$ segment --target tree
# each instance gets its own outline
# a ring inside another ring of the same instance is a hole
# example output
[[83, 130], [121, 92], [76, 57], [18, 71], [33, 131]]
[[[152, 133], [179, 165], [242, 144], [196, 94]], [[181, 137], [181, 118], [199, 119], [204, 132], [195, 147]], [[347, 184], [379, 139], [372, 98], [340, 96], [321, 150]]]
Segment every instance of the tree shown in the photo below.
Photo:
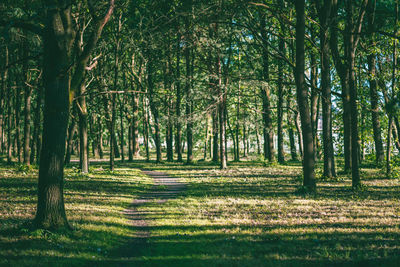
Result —
[[304, 76], [305, 64], [305, 51], [304, 47], [305, 31], [305, 0], [300, 0], [295, 2], [296, 16], [296, 66], [294, 72], [296, 83], [296, 92], [298, 108], [300, 113], [302, 133], [303, 137], [303, 176], [304, 174], [303, 185], [308, 191], [313, 192], [316, 190], [315, 174], [314, 170], [315, 164], [313, 138], [312, 131], [311, 118], [308, 101], [308, 91], [306, 85]]

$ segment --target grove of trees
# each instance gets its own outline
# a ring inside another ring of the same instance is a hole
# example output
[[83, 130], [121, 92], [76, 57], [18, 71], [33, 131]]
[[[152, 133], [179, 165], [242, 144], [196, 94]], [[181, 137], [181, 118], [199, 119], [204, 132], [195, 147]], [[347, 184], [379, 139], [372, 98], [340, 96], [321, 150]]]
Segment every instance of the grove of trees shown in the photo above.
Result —
[[254, 1], [238, 0], [186, 1], [112, 0], [93, 1], [55, 0], [3, 0], [0, 4], [0, 154], [5, 155], [8, 163], [39, 164], [38, 201], [34, 226], [41, 228], [69, 227], [65, 212], [63, 196], [63, 168], [75, 154], [79, 160], [79, 168], [82, 173], [90, 172], [90, 159], [107, 159], [112, 171], [116, 157], [125, 162], [140, 158], [151, 160], [154, 151], [157, 164], [165, 160], [195, 164], [197, 160], [210, 160], [224, 169], [229, 167], [229, 161], [245, 160], [251, 154], [266, 162], [283, 164], [287, 161], [301, 161], [303, 169], [303, 192], [316, 192], [318, 162], [323, 162], [323, 178], [334, 178], [339, 171], [351, 174], [353, 190], [362, 188], [361, 164], [367, 159], [373, 159], [376, 167], [384, 168], [389, 177], [393, 171], [393, 151], [400, 152], [400, 136], [397, 59], [399, 9], [397, 0], [359, 0], [355, 1], [325, 0], [266, 0]]

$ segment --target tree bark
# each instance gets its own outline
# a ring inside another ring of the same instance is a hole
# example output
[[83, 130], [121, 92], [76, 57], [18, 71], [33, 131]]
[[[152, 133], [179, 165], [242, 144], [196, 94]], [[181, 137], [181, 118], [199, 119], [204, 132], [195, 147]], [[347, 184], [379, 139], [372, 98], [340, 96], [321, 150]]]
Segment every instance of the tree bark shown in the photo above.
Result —
[[[24, 67], [23, 67], [26, 77], [27, 82], [25, 86], [24, 95], [24, 135], [23, 156], [23, 162], [28, 165], [30, 165], [30, 149], [31, 127], [31, 107], [32, 89], [30, 85], [27, 84], [29, 84], [28, 75], [28, 67], [25, 65], [28, 63], [24, 63]], [[28, 56], [26, 51], [27, 51], [26, 43], [24, 41], [24, 57]]]
[[175, 83], [176, 91], [176, 117], [177, 115], [176, 124], [176, 138], [175, 138], [177, 158], [178, 162], [182, 162], [183, 161], [182, 156], [182, 136], [181, 115], [181, 98], [182, 100], [181, 91], [181, 86], [180, 77], [181, 79], [180, 70], [180, 63], [181, 47], [180, 49], [181, 41], [181, 35], [178, 29], [177, 34], [176, 56], [176, 79]]
[[335, 177], [336, 175], [334, 159], [334, 153], [332, 131], [332, 114], [331, 91], [330, 64], [329, 46], [328, 37], [328, 30], [330, 14], [332, 6], [332, 0], [324, 0], [324, 7], [318, 6], [318, 10], [321, 28], [320, 31], [320, 42], [321, 74], [321, 83], [323, 127], [324, 168], [323, 177]]
[[[383, 163], [384, 159], [384, 152], [382, 139], [381, 134], [381, 126], [379, 116], [379, 101], [377, 89], [376, 70], [376, 52], [371, 52], [368, 56], [368, 68], [370, 91], [369, 89], [370, 96], [370, 100], [372, 120], [373, 132], [375, 146], [376, 160], [376, 164], [379, 165]], [[368, 29], [369, 39], [368, 37], [370, 47], [374, 48], [376, 44], [375, 37], [375, 10], [376, 0], [370, 0], [368, 6]]]
[[[283, 96], [284, 92], [283, 83], [284, 76], [283, 72], [284, 68], [284, 63], [282, 59], [278, 63], [278, 76], [277, 93], [278, 97], [277, 112], [277, 121], [278, 127], [277, 131], [278, 143], [278, 162], [282, 165], [285, 161], [284, 155], [283, 124], [283, 100], [284, 102]], [[280, 37], [278, 47], [279, 45], [279, 50], [282, 55], [286, 55], [285, 46], [285, 42], [283, 38], [284, 37]], [[283, 23], [281, 23], [281, 31], [284, 35], [285, 29]], [[282, 8], [282, 1], [279, 2]]]
[[79, 97], [76, 101], [78, 117], [79, 125], [79, 140], [80, 150], [79, 148], [80, 156], [80, 161], [79, 161], [81, 173], [89, 173], [89, 166], [88, 143], [88, 127], [87, 120], [88, 114], [87, 110], [85, 93], [86, 89], [84, 83], [81, 83], [79, 90]]
[[295, 74], [294, 72], [296, 83], [297, 101], [300, 114], [303, 139], [303, 174], [304, 176], [303, 185], [309, 192], [316, 192], [316, 187], [314, 167], [315, 163], [314, 154], [313, 137], [312, 132], [311, 117], [308, 102], [308, 94], [304, 78], [305, 62], [304, 44], [305, 34], [305, 4], [304, 0], [299, 0], [295, 2], [296, 14], [296, 61]]
[[261, 92], [263, 112], [263, 120], [264, 126], [263, 130], [264, 140], [264, 157], [270, 162], [274, 160], [274, 150], [273, 135], [271, 114], [270, 101], [271, 103], [270, 94], [270, 88], [271, 84], [269, 82], [269, 67], [268, 36], [266, 30], [266, 21], [265, 14], [260, 15], [260, 30], [262, 41], [262, 48], [263, 70], [263, 78], [266, 84], [266, 85], [261, 87]]

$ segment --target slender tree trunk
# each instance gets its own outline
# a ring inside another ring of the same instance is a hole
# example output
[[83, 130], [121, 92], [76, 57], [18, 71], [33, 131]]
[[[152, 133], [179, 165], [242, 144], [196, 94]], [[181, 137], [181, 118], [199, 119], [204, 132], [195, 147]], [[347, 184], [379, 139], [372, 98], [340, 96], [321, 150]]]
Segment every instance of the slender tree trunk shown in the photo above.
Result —
[[88, 117], [86, 102], [86, 98], [84, 95], [86, 90], [84, 82], [80, 85], [79, 97], [76, 101], [79, 120], [79, 127], [80, 161], [80, 169], [82, 173], [89, 173], [89, 165], [88, 144], [88, 134], [87, 115]]
[[133, 97], [133, 103], [132, 122], [132, 140], [133, 156], [138, 158], [140, 149], [139, 148], [139, 96], [136, 94], [134, 94]]
[[124, 122], [123, 117], [124, 119], [123, 112], [123, 108], [125, 104], [124, 98], [123, 97], [120, 101], [120, 140], [121, 158], [121, 162], [124, 162], [125, 160], [124, 145], [125, 141], [124, 134]]
[[[242, 138], [243, 150], [243, 157], [247, 157], [246, 143], [247, 137], [247, 129], [245, 120], [243, 120], [243, 134]], [[244, 117], [246, 117], [246, 114], [244, 114]]]
[[69, 164], [71, 159], [71, 155], [73, 147], [73, 139], [75, 134], [76, 128], [76, 120], [73, 116], [69, 125], [68, 130], [66, 152], [64, 163], [67, 164]]
[[15, 106], [15, 136], [17, 152], [17, 158], [19, 163], [23, 162], [22, 161], [22, 154], [23, 150], [21, 148], [21, 140], [20, 121], [21, 99], [21, 94], [20, 85], [19, 87], [17, 83], [14, 85], [16, 85]]
[[213, 110], [212, 115], [212, 121], [213, 125], [212, 129], [213, 137], [213, 142], [212, 161], [214, 162], [218, 162], [219, 158], [218, 147], [218, 131], [219, 133], [218, 126], [218, 115], [217, 110]]
[[156, 155], [156, 162], [158, 163], [162, 161], [161, 146], [160, 129], [159, 116], [159, 112], [157, 104], [155, 101], [154, 85], [153, 76], [153, 66], [154, 62], [152, 62], [153, 58], [152, 57], [149, 61], [148, 66], [148, 90], [149, 90], [148, 94], [151, 112], [153, 114], [154, 120], [155, 135]]
[[298, 111], [296, 111], [295, 120], [295, 122], [297, 133], [299, 147], [300, 155], [303, 161], [303, 136], [301, 127], [300, 122], [300, 115]]
[[[283, 134], [283, 100], [284, 102], [283, 95], [284, 94], [283, 81], [284, 77], [283, 73], [284, 63], [282, 60], [279, 60], [278, 67], [278, 82], [277, 87], [278, 91], [277, 92], [278, 96], [277, 113], [277, 121], [278, 127], [277, 131], [278, 141], [278, 162], [282, 165], [285, 161], [284, 155]], [[285, 42], [282, 36], [279, 40], [279, 50], [284, 56], [285, 54]], [[281, 31], [284, 32], [284, 28], [281, 23]]]
[[330, 64], [329, 46], [328, 37], [328, 27], [331, 9], [332, 8], [331, 4], [332, 0], [324, 0], [324, 7], [319, 7], [319, 13], [321, 29], [320, 28], [321, 72], [321, 87], [323, 127], [323, 142], [324, 164], [324, 170], [323, 175], [326, 177], [335, 177], [336, 175], [334, 159], [334, 153], [332, 131], [332, 114], [331, 91]]
[[128, 160], [129, 162], [133, 161], [133, 139], [132, 122], [129, 123], [131, 123], [128, 128]]
[[[12, 161], [12, 138], [11, 134], [12, 124], [12, 95], [10, 83], [7, 79], [7, 70], [4, 75], [4, 80], [8, 86], [7, 87], [7, 162], [9, 165]], [[6, 46], [6, 53], [8, 59], [8, 50]]]
[[5, 119], [6, 107], [6, 89], [7, 71], [8, 71], [6, 67], [8, 64], [8, 48], [9, 47], [5, 46], [5, 51], [4, 70], [1, 81], [0, 94], [0, 154], [3, 154], [5, 149], [5, 135], [6, 123]]
[[176, 144], [176, 151], [178, 159], [177, 158], [178, 162], [182, 162], [183, 161], [182, 156], [182, 146], [181, 148], [182, 141], [181, 110], [181, 97], [182, 99], [181, 92], [180, 71], [180, 61], [181, 47], [180, 49], [181, 41], [181, 36], [178, 29], [177, 37], [176, 54], [176, 79], [175, 83], [176, 89], [176, 117], [177, 115], [176, 124], [176, 136], [175, 140]]
[[263, 105], [263, 117], [264, 127], [263, 131], [264, 137], [264, 157], [270, 162], [274, 160], [274, 150], [273, 135], [271, 114], [270, 101], [271, 103], [270, 94], [270, 88], [271, 84], [269, 82], [269, 55], [268, 46], [269, 48], [268, 40], [268, 36], [266, 30], [266, 19], [264, 13], [260, 18], [260, 28], [263, 50], [262, 48], [263, 68], [263, 77], [266, 85], [261, 88], [261, 94]]
[[[368, 56], [368, 65], [369, 79], [370, 91], [369, 89], [370, 97], [371, 109], [373, 132], [375, 146], [376, 160], [376, 164], [379, 165], [383, 163], [384, 159], [384, 152], [382, 139], [381, 134], [381, 126], [379, 116], [379, 107], [377, 87], [376, 68], [376, 52], [371, 52]], [[370, 0], [368, 6], [368, 28], [370, 47], [375, 47], [376, 43], [375, 38], [375, 10], [376, 0]]]
[[[389, 116], [389, 121], [387, 138], [386, 169], [387, 176], [390, 176], [391, 172], [391, 134], [393, 126], [393, 110], [388, 110]], [[393, 60], [392, 69], [392, 93], [392, 99], [394, 99], [396, 92], [396, 86], [397, 78], [396, 80], [397, 70], [396, 72], [397, 64], [397, 42], [395, 39], [393, 42], [393, 52], [392, 56]], [[397, 33], [398, 15], [398, 0], [396, 0], [395, 16], [395, 20], [394, 35], [398, 34]]]
[[225, 118], [226, 120], [225, 111], [225, 86], [222, 85], [221, 68], [221, 62], [220, 57], [218, 54], [216, 65], [217, 63], [216, 68], [218, 76], [218, 82], [219, 102], [218, 109], [219, 115], [219, 119], [220, 141], [220, 168], [223, 169], [227, 168], [226, 147], [225, 148], [226, 128], [226, 123]]
[[235, 154], [235, 161], [240, 161], [240, 143], [239, 139], [240, 131], [240, 122], [241, 118], [240, 113], [241, 95], [241, 84], [239, 79], [238, 90], [237, 102], [236, 117], [236, 138], [235, 147], [236, 145]]
[[317, 134], [318, 126], [318, 109], [319, 95], [317, 85], [317, 69], [316, 56], [313, 51], [310, 53], [310, 57], [311, 71], [310, 69], [311, 77], [310, 81], [311, 83], [311, 105], [310, 109], [311, 113], [311, 122], [313, 138], [314, 152], [315, 161], [316, 159], [317, 161], [317, 156], [318, 138]]
[[304, 0], [299, 0], [295, 2], [296, 14], [296, 66], [294, 76], [295, 74], [298, 107], [300, 113], [303, 138], [303, 173], [304, 177], [303, 184], [306, 189], [312, 192], [316, 191], [316, 187], [314, 167], [315, 163], [314, 152], [311, 115], [309, 110], [307, 90], [304, 78], [305, 60], [304, 46], [305, 32], [305, 4]]
[[207, 158], [207, 152], [208, 146], [209, 130], [209, 115], [207, 115], [206, 125], [205, 134], [204, 149], [203, 156], [204, 162]]
[[42, 91], [43, 91], [40, 86], [37, 89], [37, 96], [35, 109], [34, 124], [32, 140], [31, 147], [30, 161], [31, 163], [35, 162], [35, 157], [36, 159], [36, 163], [39, 163], [40, 147], [40, 127], [41, 117]]
[[[25, 85], [24, 98], [24, 135], [23, 156], [23, 162], [28, 165], [30, 165], [30, 149], [31, 127], [31, 108], [32, 88], [27, 84]], [[24, 66], [23, 68], [26, 75], [27, 75], [27, 66]], [[27, 49], [24, 45], [24, 50]]]
[[186, 90], [186, 112], [187, 122], [186, 126], [187, 126], [186, 130], [187, 146], [187, 163], [190, 164], [193, 162], [193, 128], [192, 107], [192, 98], [191, 77], [191, 68], [190, 51], [189, 47], [185, 47], [185, 51], [186, 71], [186, 86], [185, 84]]
[[143, 95], [143, 101], [142, 99], [143, 104], [143, 108], [144, 122], [143, 120], [144, 125], [143, 129], [144, 133], [143, 134], [145, 147], [146, 153], [146, 161], [148, 161], [150, 160], [149, 147], [149, 115], [148, 111], [147, 102], [146, 98]]

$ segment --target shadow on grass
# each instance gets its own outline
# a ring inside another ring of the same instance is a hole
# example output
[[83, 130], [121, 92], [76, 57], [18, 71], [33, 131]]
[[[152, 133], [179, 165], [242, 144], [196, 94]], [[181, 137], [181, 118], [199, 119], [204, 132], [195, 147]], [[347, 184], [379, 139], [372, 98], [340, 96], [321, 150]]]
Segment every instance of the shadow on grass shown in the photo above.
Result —
[[[0, 265], [24, 265], [91, 266], [273, 266], [400, 266], [400, 236], [397, 223], [361, 225], [356, 222], [328, 222], [286, 225], [259, 224], [256, 220], [253, 224], [233, 224], [223, 225], [213, 224], [181, 225], [176, 218], [182, 219], [185, 215], [176, 199], [171, 198], [172, 203], [167, 202], [168, 211], [157, 209], [158, 204], [154, 203], [145, 204], [137, 215], [147, 220], [148, 224], [140, 227], [134, 227], [108, 219], [121, 213], [115, 210], [97, 215], [98, 211], [108, 205], [125, 209], [128, 204], [111, 199], [117, 195], [128, 198], [145, 194], [150, 188], [138, 182], [122, 182], [105, 178], [95, 179], [78, 178], [70, 177], [66, 183], [66, 199], [72, 201], [74, 205], [93, 204], [95, 209], [81, 215], [81, 210], [77, 208], [72, 215], [79, 218], [72, 221], [79, 228], [76, 232], [64, 233], [29, 232], [21, 226], [23, 222], [32, 217], [33, 213], [20, 217], [15, 215], [5, 218], [0, 215], [0, 259]], [[218, 166], [204, 162], [193, 165], [166, 163], [159, 165], [142, 161], [119, 163], [117, 167], [129, 169], [143, 168], [178, 172], [179, 176], [190, 181], [186, 192], [177, 200], [219, 198], [224, 199], [231, 198], [281, 200], [304, 199], [294, 195], [298, 185], [295, 174], [257, 173], [248, 173], [245, 178], [241, 175], [208, 172], [217, 170]], [[369, 186], [363, 191], [355, 195], [343, 181], [321, 181], [318, 187], [318, 194], [310, 199], [363, 201], [367, 199], [383, 201], [368, 206], [376, 209], [385, 206], [384, 201], [390, 199], [399, 200], [399, 186]], [[0, 210], [13, 212], [14, 206], [21, 208], [27, 206], [34, 207], [36, 194], [37, 179], [33, 178], [10, 177], [5, 179], [0, 179], [0, 190], [6, 193], [0, 195]], [[105, 169], [98, 172], [105, 176], [132, 179], [137, 175], [119, 172], [107, 173], [108, 162], [93, 162], [92, 167]], [[281, 215], [269, 210], [254, 210], [251, 214], [254, 218], [265, 216], [271, 219], [279, 219]], [[153, 234], [148, 237], [136, 239], [135, 243], [141, 245], [130, 245], [130, 234], [137, 231], [147, 231]], [[222, 211], [196, 211], [199, 219], [218, 217]], [[299, 216], [317, 219], [320, 214], [304, 210]], [[237, 168], [253, 168], [252, 162], [230, 163]], [[156, 225], [162, 220], [172, 221], [168, 224]], [[256, 168], [263, 168], [263, 163], [256, 163]], [[184, 173], [193, 171], [189, 179]], [[395, 215], [386, 215], [389, 221]], [[218, 178], [225, 175], [224, 179], [219, 182]], [[328, 229], [325, 233], [320, 229]]]

